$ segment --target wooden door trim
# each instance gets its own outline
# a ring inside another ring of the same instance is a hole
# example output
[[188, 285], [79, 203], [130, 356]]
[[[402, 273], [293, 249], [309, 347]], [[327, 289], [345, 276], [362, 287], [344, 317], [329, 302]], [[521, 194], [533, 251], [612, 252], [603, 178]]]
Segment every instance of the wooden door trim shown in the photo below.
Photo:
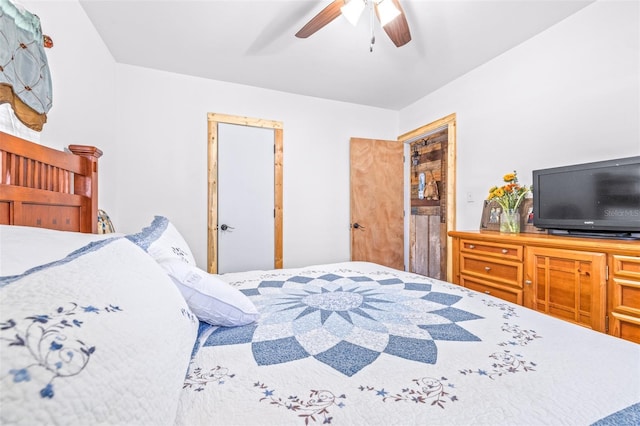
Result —
[[453, 255], [453, 242], [449, 232], [455, 230], [456, 210], [456, 181], [456, 112], [430, 123], [405, 133], [399, 136], [398, 140], [404, 143], [437, 131], [446, 127], [448, 132], [447, 165], [446, 209], [447, 239], [447, 281], [451, 282], [453, 278], [453, 269], [452, 265]]
[[283, 122], [277, 121], [215, 113], [208, 113], [208, 178], [207, 182], [208, 188], [208, 196], [207, 205], [208, 209], [207, 222], [207, 270], [211, 273], [217, 273], [217, 253], [218, 249], [217, 228], [218, 214], [217, 210], [218, 192], [218, 124], [222, 123], [273, 129], [274, 133], [274, 268], [279, 269], [283, 267], [283, 131]]

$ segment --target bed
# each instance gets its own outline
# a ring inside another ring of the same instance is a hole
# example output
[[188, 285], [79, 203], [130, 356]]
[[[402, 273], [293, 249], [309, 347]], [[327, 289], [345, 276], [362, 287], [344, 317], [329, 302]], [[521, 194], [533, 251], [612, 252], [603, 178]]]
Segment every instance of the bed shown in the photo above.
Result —
[[[287, 425], [535, 424], [600, 425], [640, 424], [640, 345], [573, 325], [508, 302], [446, 282], [365, 262], [348, 262], [299, 268], [212, 275], [199, 269], [184, 238], [167, 217], [155, 216], [139, 233], [127, 234], [92, 234], [86, 224], [73, 230], [52, 229], [45, 212], [54, 216], [58, 200], [43, 207], [39, 223], [4, 222], [0, 226], [0, 424]], [[13, 137], [10, 144], [0, 139], [2, 177], [8, 164], [25, 164], [6, 160], [12, 149], [29, 158], [32, 145]], [[4, 178], [0, 186], [0, 203], [30, 203], [25, 194]], [[81, 177], [80, 201], [62, 198], [73, 206], [92, 205], [98, 187], [87, 193]], [[39, 205], [57, 197], [41, 188], [30, 191]], [[77, 154], [56, 152], [53, 168], [60, 154], [68, 161]], [[97, 167], [96, 155], [90, 161]]]
[[0, 131], [0, 224], [35, 226], [68, 231], [89, 232], [97, 233], [98, 173], [98, 160], [103, 153], [98, 148], [86, 145], [69, 145], [69, 152], [63, 152], [21, 139]]

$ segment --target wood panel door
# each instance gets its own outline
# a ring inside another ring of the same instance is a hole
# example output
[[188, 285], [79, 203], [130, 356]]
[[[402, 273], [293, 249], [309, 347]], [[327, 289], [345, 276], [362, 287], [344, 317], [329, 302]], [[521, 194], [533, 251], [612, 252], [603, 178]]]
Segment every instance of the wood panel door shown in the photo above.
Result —
[[424, 136], [410, 143], [411, 160], [410, 167], [410, 205], [411, 209], [409, 237], [409, 271], [438, 279], [447, 279], [447, 210], [448, 131], [448, 127], [439, 130]]
[[403, 186], [404, 178], [403, 154], [404, 148], [402, 142], [392, 141], [351, 138], [350, 145], [351, 248], [351, 261], [366, 261], [404, 270], [404, 223], [403, 214], [404, 192]]
[[600, 332], [605, 332], [606, 300], [606, 282], [605, 277], [606, 257], [605, 253], [596, 253], [538, 247], [527, 247], [525, 264], [526, 272], [525, 283], [524, 306], [569, 321], [576, 323]]
[[[456, 229], [456, 113], [444, 117], [399, 136], [398, 140], [409, 145], [409, 156], [411, 163], [409, 179], [410, 193], [407, 197], [406, 211], [411, 213], [408, 232], [408, 270], [429, 276], [453, 281], [453, 260], [452, 238], [447, 234]], [[423, 188], [426, 201], [419, 200], [419, 176], [423, 171], [425, 184], [435, 181], [439, 200], [427, 199], [434, 192]], [[433, 152], [429, 153], [431, 142], [440, 142], [441, 153]], [[414, 207], [414, 198], [418, 198], [418, 205]], [[413, 164], [416, 159], [418, 164], [414, 168]], [[437, 171], [438, 165], [433, 162], [439, 163], [440, 172]]]

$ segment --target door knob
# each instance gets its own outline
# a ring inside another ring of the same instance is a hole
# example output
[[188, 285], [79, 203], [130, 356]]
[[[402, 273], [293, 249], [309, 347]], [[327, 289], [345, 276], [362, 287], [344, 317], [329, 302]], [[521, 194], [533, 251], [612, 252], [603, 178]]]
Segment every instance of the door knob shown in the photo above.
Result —
[[357, 223], [355, 223], [354, 225], [353, 223], [353, 228], [358, 229], [365, 229], [365, 227]]
[[221, 230], [224, 231], [230, 230], [234, 229], [234, 228], [225, 224], [222, 224], [220, 227]]

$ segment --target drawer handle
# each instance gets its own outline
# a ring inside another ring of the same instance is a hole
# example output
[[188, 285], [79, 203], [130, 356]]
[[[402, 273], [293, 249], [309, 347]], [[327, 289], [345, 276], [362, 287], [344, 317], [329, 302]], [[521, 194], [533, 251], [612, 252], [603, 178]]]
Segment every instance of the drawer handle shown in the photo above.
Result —
[[483, 293], [490, 295], [491, 293], [491, 292], [487, 290]]
[[484, 270], [488, 272], [492, 269], [491, 268], [487, 266], [483, 269], [486, 269]]
[[509, 253], [508, 252], [508, 250], [506, 249], [502, 249], [502, 253], [505, 254]]
[[474, 244], [470, 244], [469, 247], [471, 249], [475, 249], [475, 245]]

